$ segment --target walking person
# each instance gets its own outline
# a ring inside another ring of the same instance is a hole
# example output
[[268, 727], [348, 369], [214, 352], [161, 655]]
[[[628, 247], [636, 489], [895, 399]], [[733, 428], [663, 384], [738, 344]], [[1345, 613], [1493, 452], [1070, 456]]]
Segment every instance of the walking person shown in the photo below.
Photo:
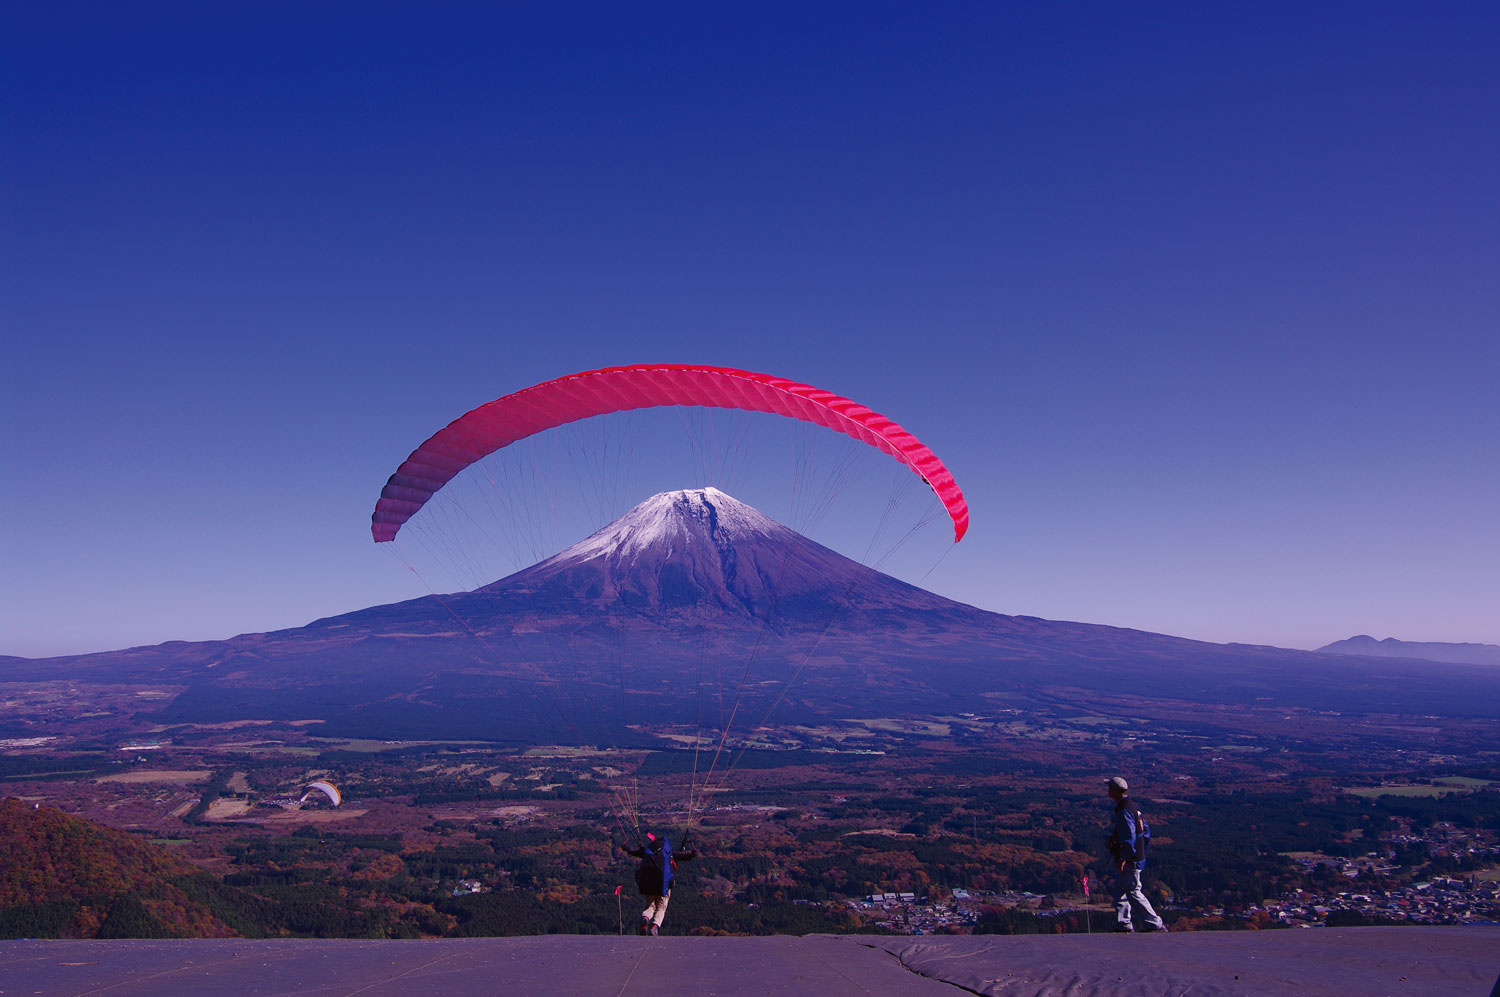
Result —
[[1145, 866], [1146, 853], [1150, 838], [1150, 828], [1139, 808], [1130, 800], [1128, 783], [1123, 777], [1115, 776], [1108, 780], [1108, 794], [1115, 805], [1113, 826], [1107, 842], [1118, 872], [1116, 891], [1116, 931], [1134, 932], [1132, 905], [1139, 908], [1152, 930], [1165, 931], [1167, 926], [1152, 907], [1142, 889], [1141, 873]]

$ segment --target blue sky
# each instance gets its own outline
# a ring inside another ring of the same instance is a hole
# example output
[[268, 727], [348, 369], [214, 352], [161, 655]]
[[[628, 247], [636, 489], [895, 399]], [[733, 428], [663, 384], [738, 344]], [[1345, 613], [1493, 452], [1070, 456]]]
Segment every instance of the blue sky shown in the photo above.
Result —
[[472, 406], [545, 378], [610, 364], [664, 361], [737, 365], [824, 386], [894, 416], [942, 455], [968, 494], [975, 526], [925, 584], [982, 608], [1231, 641], [1310, 647], [1352, 635], [1500, 643], [1500, 183], [1500, 11], [1493, 4], [345, 5], [60, 4], [0, 5], [0, 460], [0, 652], [36, 656], [273, 629], [426, 592], [369, 541], [368, 514], [388, 473], [425, 436]]

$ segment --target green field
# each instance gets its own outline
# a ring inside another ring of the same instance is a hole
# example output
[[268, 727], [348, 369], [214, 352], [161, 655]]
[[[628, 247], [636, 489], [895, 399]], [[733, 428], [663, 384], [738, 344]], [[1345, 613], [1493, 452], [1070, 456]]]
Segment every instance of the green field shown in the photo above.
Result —
[[218, 750], [254, 755], [285, 754], [300, 755], [310, 757], [316, 757], [327, 749], [302, 746], [292, 746], [268, 743], [257, 745], [220, 745]]
[[312, 740], [323, 746], [322, 750], [338, 750], [369, 753], [398, 750], [405, 748], [425, 746], [472, 746], [493, 747], [495, 742], [471, 740], [384, 740], [357, 738], [350, 739], [314, 738]]
[[1471, 788], [1463, 787], [1428, 785], [1415, 785], [1411, 786], [1394, 786], [1345, 788], [1345, 793], [1369, 798], [1382, 797], [1438, 797], [1451, 794], [1471, 792]]
[[36, 780], [61, 778], [78, 775], [91, 775], [98, 771], [97, 767], [83, 769], [51, 771], [41, 771], [29, 772], [7, 775], [0, 777], [6, 780]]
[[1457, 793], [1466, 793], [1496, 785], [1495, 781], [1469, 777], [1436, 777], [1429, 784], [1419, 784], [1395, 786], [1344, 788], [1345, 793], [1370, 798], [1386, 796], [1415, 798], [1424, 797], [1437, 797]]

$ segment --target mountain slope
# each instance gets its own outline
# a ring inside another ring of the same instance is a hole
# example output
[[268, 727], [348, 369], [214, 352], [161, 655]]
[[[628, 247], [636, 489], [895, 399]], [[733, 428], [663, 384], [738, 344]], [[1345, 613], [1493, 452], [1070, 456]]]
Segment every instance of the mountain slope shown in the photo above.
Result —
[[597, 533], [534, 566], [478, 591], [485, 594], [550, 594], [579, 602], [657, 611], [697, 607], [749, 617], [769, 618], [789, 604], [843, 605], [851, 596], [855, 604], [877, 603], [919, 609], [940, 609], [946, 601], [865, 567], [815, 543], [712, 487], [657, 494]]
[[178, 883], [203, 877], [194, 867], [133, 835], [50, 808], [37, 808], [13, 798], [0, 800], [0, 937], [230, 937], [235, 934], [226, 924], [186, 894]]
[[0, 665], [0, 676], [14, 680], [77, 678], [186, 687], [159, 719], [200, 722], [245, 719], [323, 718], [330, 733], [394, 737], [621, 740], [621, 731], [647, 724], [686, 723], [736, 701], [752, 713], [775, 701], [778, 722], [814, 722], [820, 718], [986, 710], [1000, 700], [1010, 706], [1131, 695], [1214, 704], [1256, 704], [1374, 712], [1489, 715], [1500, 696], [1500, 671], [1452, 664], [1435, 684], [1429, 663], [1201, 642], [1125, 629], [996, 614], [942, 598], [843, 558], [712, 488], [655, 495], [611, 525], [545, 561], [469, 593], [425, 597], [318, 620], [304, 627], [213, 642], [178, 642], [108, 653]]

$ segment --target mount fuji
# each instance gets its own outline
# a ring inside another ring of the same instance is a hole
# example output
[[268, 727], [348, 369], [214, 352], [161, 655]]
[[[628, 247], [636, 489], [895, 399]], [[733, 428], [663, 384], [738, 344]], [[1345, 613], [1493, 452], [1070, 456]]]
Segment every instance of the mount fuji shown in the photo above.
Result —
[[831, 611], [868, 611], [876, 608], [940, 611], [955, 604], [880, 573], [813, 542], [713, 487], [657, 494], [595, 534], [532, 567], [477, 591], [480, 595], [549, 596], [558, 600], [607, 609], [618, 607], [642, 613], [703, 612], [784, 624], [804, 614], [825, 615]]
[[1494, 669], [1201, 642], [1135, 630], [997, 614], [943, 598], [849, 560], [711, 487], [654, 495], [602, 530], [545, 560], [472, 592], [428, 596], [322, 619], [299, 628], [208, 642], [178, 642], [81, 656], [0, 660], [0, 681], [59, 679], [174, 687], [176, 697], [153, 719], [169, 722], [318, 718], [329, 733], [386, 737], [614, 740], [605, 733], [643, 724], [692, 723], [712, 700], [740, 695], [751, 712], [775, 699], [777, 722], [797, 723], [837, 717], [980, 712], [1000, 701], [1013, 706], [1129, 696], [1219, 704], [1254, 704], [1372, 712], [1486, 715], [1500, 698], [1500, 675]]

